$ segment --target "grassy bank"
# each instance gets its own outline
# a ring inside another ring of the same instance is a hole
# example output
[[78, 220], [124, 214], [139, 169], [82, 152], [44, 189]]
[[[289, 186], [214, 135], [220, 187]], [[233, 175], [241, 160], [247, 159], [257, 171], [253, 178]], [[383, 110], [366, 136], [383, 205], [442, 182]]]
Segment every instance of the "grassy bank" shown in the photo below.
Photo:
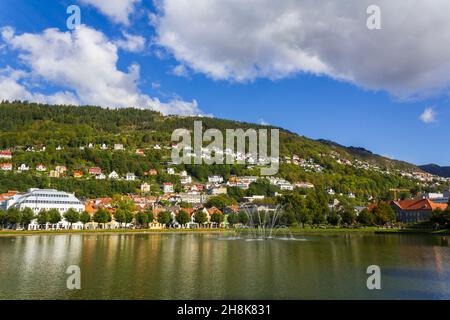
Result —
[[[52, 235], [77, 234], [176, 234], [222, 233], [227, 232], [232, 233], [236, 231], [249, 233], [254, 232], [254, 230], [248, 229], [116, 229], [114, 230], [50, 230], [28, 231], [0, 230], [0, 236], [15, 236]], [[437, 231], [416, 229], [387, 229], [375, 227], [359, 228], [338, 228], [340, 227], [316, 228], [308, 227], [306, 228], [288, 228], [275, 230], [273, 234], [310, 234], [333, 233], [363, 233], [386, 234], [416, 234], [427, 235], [450, 236], [450, 230], [441, 230]]]
[[437, 230], [415, 229], [399, 229], [397, 230], [380, 230], [375, 232], [378, 234], [413, 234], [424, 235], [443, 236], [450, 236], [450, 230], [446, 229], [442, 230]]

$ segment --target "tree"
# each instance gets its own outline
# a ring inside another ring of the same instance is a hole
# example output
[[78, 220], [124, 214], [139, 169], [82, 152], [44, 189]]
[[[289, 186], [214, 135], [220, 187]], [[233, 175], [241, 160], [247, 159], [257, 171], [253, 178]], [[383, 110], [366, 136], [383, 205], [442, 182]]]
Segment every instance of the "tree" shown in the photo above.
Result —
[[85, 225], [91, 221], [92, 219], [91, 215], [86, 211], [83, 211], [80, 215], [80, 219], [79, 219], [80, 221], [83, 225], [83, 230], [85, 226]]
[[[295, 215], [293, 211], [286, 211], [282, 213], [275, 223], [280, 225], [283, 226], [293, 226], [297, 224], [297, 220]], [[268, 214], [270, 213], [266, 213], [264, 214]]]
[[32, 209], [28, 207], [23, 210], [22, 211], [22, 217], [21, 222], [24, 226], [24, 229], [28, 229], [29, 224], [36, 218]]
[[335, 226], [339, 225], [341, 218], [337, 212], [333, 211], [328, 215], [327, 220], [327, 222], [332, 225]]
[[356, 220], [359, 224], [366, 226], [370, 226], [374, 224], [375, 223], [375, 219], [373, 214], [366, 208], [362, 210], [357, 217]]
[[219, 225], [224, 222], [224, 215], [220, 213], [216, 212], [212, 214], [210, 219], [212, 220], [210, 221], [216, 224]]
[[323, 212], [319, 211], [317, 212], [315, 212], [312, 219], [313, 224], [318, 225], [325, 224], [326, 222], [326, 218]]
[[80, 214], [75, 209], [71, 208], [64, 214], [64, 216], [65, 220], [70, 223], [70, 228], [72, 228], [72, 224], [75, 223], [77, 223], [80, 219]]
[[138, 212], [136, 215], [136, 221], [138, 225], [142, 228], [144, 226], [148, 225], [152, 220], [153, 222], [153, 215], [152, 211], [147, 211], [143, 212]]
[[356, 219], [356, 214], [354, 210], [350, 208], [342, 208], [339, 213], [343, 224], [346, 225], [352, 225], [355, 223]]
[[37, 221], [39, 225], [47, 225], [48, 221], [49, 223], [50, 218], [49, 214], [47, 210], [41, 209], [37, 216]]
[[387, 223], [391, 223], [396, 221], [396, 216], [395, 212], [390, 205], [380, 202], [377, 206], [373, 211], [375, 222], [377, 225], [382, 226], [386, 225]]
[[190, 222], [191, 221], [191, 217], [190, 217], [189, 213], [183, 210], [182, 210], [177, 214], [176, 219], [176, 221], [181, 225], [183, 226]]
[[195, 212], [194, 217], [194, 221], [200, 225], [201, 225], [205, 224], [208, 220], [207, 218], [207, 214], [202, 210], [199, 210]]
[[227, 221], [232, 227], [237, 224], [239, 223], [239, 215], [235, 213], [232, 213], [227, 216]]
[[170, 213], [166, 211], [162, 211], [164, 212], [160, 212], [158, 215], [157, 221], [161, 224], [165, 226], [169, 226], [172, 220], [172, 218], [171, 213]]
[[57, 209], [52, 209], [48, 211], [49, 217], [49, 221], [51, 224], [55, 224], [59, 223], [62, 219], [62, 217], [60, 213]]
[[7, 224], [11, 225], [15, 230], [20, 223], [21, 223], [22, 217], [20, 210], [16, 208], [11, 208], [7, 210], [6, 214], [6, 218]]
[[7, 219], [6, 218], [6, 213], [5, 211], [0, 209], [0, 228], [4, 228]]
[[218, 196], [217, 196], [210, 198], [206, 204], [207, 207], [210, 208], [215, 207], [221, 210], [224, 210], [226, 207], [237, 204], [236, 200], [226, 195], [220, 195]]
[[242, 211], [238, 214], [239, 222], [240, 223], [244, 225], [247, 225], [249, 221], [249, 218], [247, 213], [243, 211]]
[[105, 224], [112, 221], [112, 217], [110, 212], [108, 210], [101, 208], [95, 212], [93, 217], [93, 221], [104, 227], [104, 223]]
[[126, 223], [127, 217], [127, 210], [118, 208], [116, 211], [115, 216], [116, 223], [117, 221], [122, 227], [123, 223]]
[[192, 204], [184, 202], [180, 202], [182, 203], [179, 203], [180, 208], [189, 209], [193, 207]]

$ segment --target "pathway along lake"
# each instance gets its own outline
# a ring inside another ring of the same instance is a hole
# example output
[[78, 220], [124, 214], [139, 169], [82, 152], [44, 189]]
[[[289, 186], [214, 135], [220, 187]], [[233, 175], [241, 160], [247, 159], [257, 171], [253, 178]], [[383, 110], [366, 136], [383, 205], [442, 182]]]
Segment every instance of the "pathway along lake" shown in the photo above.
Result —
[[[192, 234], [166, 234], [52, 235], [0, 237], [0, 299], [450, 299], [450, 256], [449, 237], [410, 235], [377, 235], [369, 233], [309, 234], [296, 236], [297, 240], [276, 239], [261, 241], [249, 241], [224, 234]], [[372, 291], [367, 289], [367, 268], [371, 265], [378, 265], [381, 269], [382, 290]], [[68, 290], [66, 269], [73, 264], [81, 268], [81, 290]]]

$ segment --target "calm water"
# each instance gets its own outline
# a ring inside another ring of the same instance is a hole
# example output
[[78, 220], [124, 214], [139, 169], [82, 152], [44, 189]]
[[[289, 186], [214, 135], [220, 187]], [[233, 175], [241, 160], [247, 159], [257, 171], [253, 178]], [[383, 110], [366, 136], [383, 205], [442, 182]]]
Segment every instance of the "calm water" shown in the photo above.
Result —
[[[318, 299], [450, 299], [450, 255], [449, 238], [439, 237], [357, 234], [338, 234], [307, 235], [300, 241], [268, 240], [252, 242], [216, 234], [144, 234], [138, 235], [73, 235], [0, 237], [0, 299]], [[380, 265], [382, 272], [382, 291], [368, 291], [366, 285], [366, 270], [369, 265]], [[81, 269], [81, 291], [66, 290], [66, 268], [71, 265], [78, 265]]]

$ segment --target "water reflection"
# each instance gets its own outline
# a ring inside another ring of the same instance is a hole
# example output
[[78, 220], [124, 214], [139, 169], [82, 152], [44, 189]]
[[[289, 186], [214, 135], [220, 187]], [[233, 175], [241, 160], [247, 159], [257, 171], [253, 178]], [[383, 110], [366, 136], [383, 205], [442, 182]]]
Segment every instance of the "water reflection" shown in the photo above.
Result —
[[[274, 239], [248, 242], [249, 238], [212, 234], [140, 234], [136, 235], [73, 235], [14, 237], [0, 237], [0, 299], [221, 299], [405, 299], [450, 298], [450, 259], [448, 238], [438, 237], [355, 234], [326, 234], [299, 236], [294, 239]], [[382, 272], [382, 282], [383, 290], [374, 292], [366, 289], [366, 270], [369, 265], [380, 265]], [[79, 265], [82, 273], [82, 291], [70, 291], [66, 289], [66, 268], [71, 265]]]

